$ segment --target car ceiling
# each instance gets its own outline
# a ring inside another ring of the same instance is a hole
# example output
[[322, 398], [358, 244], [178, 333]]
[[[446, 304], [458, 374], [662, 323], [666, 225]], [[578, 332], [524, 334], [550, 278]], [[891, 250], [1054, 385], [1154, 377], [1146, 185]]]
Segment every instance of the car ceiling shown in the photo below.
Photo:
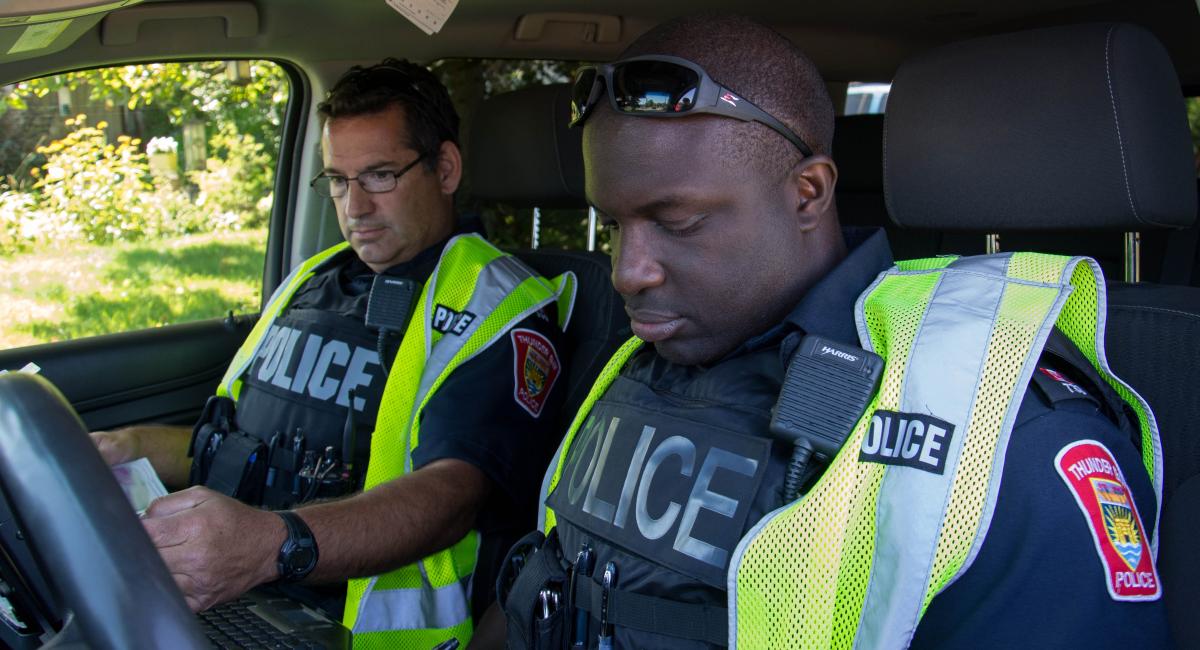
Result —
[[[0, 53], [0, 81], [12, 81], [81, 66], [118, 63], [151, 57], [249, 56], [290, 60], [321, 77], [338, 73], [350, 63], [377, 60], [388, 54], [426, 62], [445, 57], [541, 58], [603, 61], [617, 55], [632, 39], [659, 22], [686, 13], [736, 9], [778, 29], [810, 54], [829, 80], [889, 80], [903, 59], [938, 44], [980, 35], [1075, 22], [1119, 20], [1143, 25], [1164, 41], [1186, 88], [1200, 90], [1200, 0], [1131, 0], [1120, 2], [1091, 2], [1083, 0], [846, 0], [820, 2], [813, 0], [743, 0], [737, 4], [712, 0], [462, 0], [442, 31], [429, 37], [380, 0], [232, 0], [200, 2], [152, 0], [116, 11], [121, 13], [156, 11], [173, 19], [146, 20], [139, 27], [134, 45], [104, 44], [105, 21], [95, 15], [86, 31], [68, 33], [47, 52], [31, 52], [20, 58]], [[227, 36], [225, 22], [212, 13], [249, 5], [257, 8], [258, 24], [250, 36]], [[11, 6], [30, 3], [0, 0], [0, 25]], [[21, 27], [0, 27], [0, 38], [17, 30]]]

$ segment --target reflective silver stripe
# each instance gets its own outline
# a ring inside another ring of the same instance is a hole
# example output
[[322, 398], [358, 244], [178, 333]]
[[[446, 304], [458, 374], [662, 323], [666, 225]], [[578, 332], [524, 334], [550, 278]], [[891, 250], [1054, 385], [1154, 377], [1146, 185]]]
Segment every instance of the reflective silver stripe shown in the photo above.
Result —
[[[907, 648], [919, 620], [923, 599], [932, 577], [933, 561], [975, 399], [989, 397], [977, 395], [997, 315], [1006, 286], [1025, 282], [1006, 278], [1008, 257], [972, 258], [973, 263], [949, 266], [942, 272], [914, 341], [898, 406], [899, 411], [930, 414], [956, 425], [943, 474], [888, 469], [879, 491], [876, 514], [876, 543], [870, 578], [855, 643], [856, 648]], [[1018, 386], [1026, 386], [1043, 344], [1069, 291], [1061, 286], [1056, 303], [1042, 323], [1033, 346], [1023, 362]], [[951, 582], [969, 568], [988, 529], [1000, 481], [991, 480], [969, 556]], [[1010, 400], [997, 445], [998, 453], [1005, 449], [1023, 393], [1023, 388]], [[998, 479], [1003, 468], [1003, 452], [998, 454], [990, 469], [992, 478]]]
[[404, 589], [374, 590], [377, 578], [372, 579], [360, 603], [358, 616], [353, 630], [354, 634], [381, 631], [449, 628], [468, 620], [470, 616], [469, 602], [471, 574], [456, 582], [436, 589], [427, 583], [422, 588]]
[[945, 268], [982, 273], [991, 276], [1003, 277], [1007, 276], [1007, 268], [1012, 256], [1011, 252], [988, 255], [984, 255], [964, 257], [958, 257]]
[[1069, 283], [1069, 274], [1046, 318], [1034, 339], [1030, 354], [1026, 359], [1015, 384], [1017, 393], [1009, 403], [997, 442], [996, 451], [989, 478], [988, 493], [981, 513], [980, 524], [973, 545], [958, 572], [943, 586], [943, 590], [958, 580], [974, 562], [990, 529], [990, 525], [1001, 485], [1009, 441], [1024, 395], [1024, 387], [1029, 385], [1046, 342], [1073, 288]]
[[537, 529], [546, 532], [546, 512], [547, 510], [546, 501], [549, 495], [550, 486], [559, 463], [559, 460], [564, 452], [564, 446], [566, 443], [566, 436], [563, 436], [556, 451], [552, 456], [543, 478], [539, 492]]
[[566, 271], [559, 278], [559, 285], [557, 289], [559, 296], [564, 292], [569, 292], [565, 309], [560, 301], [559, 306], [559, 312], [558, 317], [560, 329], [565, 333], [568, 329], [574, 309], [578, 293], [576, 289], [578, 284], [578, 280], [576, 274], [572, 271]]
[[893, 648], [896, 639], [909, 639], [915, 629], [934, 556], [953, 479], [1004, 286], [1004, 278], [947, 269], [942, 272], [913, 342], [897, 407], [898, 411], [933, 415], [955, 425], [942, 474], [887, 468], [876, 505], [876, 544], [871, 573], [856, 639], [856, 648]]
[[[427, 284], [424, 330], [426, 349], [426, 361], [414, 400], [414, 407], [421, 405], [437, 379], [492, 312], [524, 281], [531, 278], [539, 280], [548, 290], [548, 297], [530, 305], [501, 327], [471, 354], [460, 361], [460, 366], [487, 349], [506, 333], [511, 325], [517, 323], [558, 298], [561, 287], [557, 290], [515, 257], [504, 253], [485, 264], [476, 279], [475, 288], [468, 303], [464, 308], [477, 316], [460, 335], [442, 337], [435, 349], [429, 349], [432, 338], [430, 319], [441, 261]], [[412, 472], [412, 423], [407, 427], [404, 465], [406, 472]], [[449, 242], [444, 250], [449, 250], [460, 237], [479, 237], [476, 235], [460, 235]], [[412, 418], [418, 417], [418, 408], [414, 408]]]

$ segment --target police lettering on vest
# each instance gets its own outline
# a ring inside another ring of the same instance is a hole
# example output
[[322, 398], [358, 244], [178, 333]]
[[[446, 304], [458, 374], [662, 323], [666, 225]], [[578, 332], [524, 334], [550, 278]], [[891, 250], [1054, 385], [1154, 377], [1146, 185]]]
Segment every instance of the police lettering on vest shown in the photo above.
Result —
[[945, 469], [946, 460], [955, 427], [944, 421], [927, 415], [878, 410], [872, 416], [870, 425], [864, 436], [859, 457], [860, 462], [873, 462], [891, 465], [911, 467], [941, 475]]
[[559, 516], [592, 533], [615, 542], [713, 586], [723, 585], [729, 557], [738, 541], [765, 470], [770, 441], [736, 434], [711, 425], [626, 406], [600, 403], [596, 406], [572, 448], [563, 480], [547, 501]]
[[[377, 383], [380, 361], [375, 349], [311, 331], [305, 332], [296, 327], [275, 324], [270, 327], [266, 341], [259, 349], [249, 373], [250, 377], [296, 394], [323, 401], [333, 400], [338, 406], [349, 406], [349, 392], [354, 389], [360, 396], [363, 390]], [[355, 396], [354, 407], [357, 411], [363, 411], [367, 401], [364, 397]]]

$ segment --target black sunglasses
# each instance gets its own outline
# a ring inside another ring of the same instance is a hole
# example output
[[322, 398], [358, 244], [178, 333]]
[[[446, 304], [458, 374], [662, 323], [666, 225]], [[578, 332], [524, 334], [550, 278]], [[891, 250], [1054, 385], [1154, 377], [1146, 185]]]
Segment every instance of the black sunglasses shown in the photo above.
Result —
[[607, 87], [610, 105], [614, 111], [624, 114], [657, 117], [675, 117], [705, 113], [760, 123], [776, 131], [788, 140], [806, 157], [813, 155], [809, 146], [787, 126], [749, 101], [714, 80], [697, 64], [682, 58], [664, 55], [646, 55], [621, 60], [606, 64], [585, 66], [576, 71], [572, 89], [570, 126], [578, 125], [584, 121]]

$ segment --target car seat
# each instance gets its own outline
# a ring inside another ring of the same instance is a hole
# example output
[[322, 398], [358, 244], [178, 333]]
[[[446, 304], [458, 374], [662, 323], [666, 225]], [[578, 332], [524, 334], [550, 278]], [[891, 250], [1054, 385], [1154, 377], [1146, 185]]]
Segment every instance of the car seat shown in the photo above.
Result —
[[[923, 54], [900, 67], [893, 84], [884, 130], [884, 190], [889, 215], [900, 226], [934, 230], [1115, 232], [1192, 227], [1196, 219], [1196, 178], [1179, 80], [1163, 47], [1147, 30], [1129, 24], [1092, 24], [1035, 30], [956, 43]], [[1181, 647], [1200, 647], [1200, 619], [1191, 611], [1200, 599], [1200, 559], [1192, 552], [1200, 509], [1200, 401], [1193, 388], [1200, 383], [1200, 287], [1113, 283], [1108, 299], [1106, 339], [1110, 366], [1150, 402], [1161, 430], [1164, 452], [1164, 491], [1159, 534], [1159, 567], [1173, 634]]]
[[[885, 228], [896, 259], [913, 259], [948, 253], [968, 255], [986, 253], [988, 234], [997, 234], [999, 250], [1030, 250], [1069, 255], [1087, 255], [1097, 260], [1108, 278], [1124, 278], [1126, 265], [1125, 234], [1117, 230], [1085, 232], [1078, 230], [1002, 230], [987, 232], [971, 229], [926, 230], [899, 226], [890, 219], [884, 198], [882, 170], [884, 115], [880, 114], [842, 115], [836, 119], [833, 155], [838, 167], [837, 202], [841, 223], [851, 226]], [[1143, 229], [1140, 233], [1139, 279], [1166, 284], [1200, 286], [1200, 224], [1184, 229]]]
[[[498, 95], [484, 101], [474, 116], [467, 145], [466, 166], [473, 196], [480, 200], [500, 202], [513, 207], [578, 208], [584, 211], [581, 129], [569, 129], [569, 85], [563, 84], [530, 87]], [[566, 332], [569, 364], [562, 430], [566, 429], [605, 363], [619, 344], [631, 335], [623, 304], [609, 279], [611, 268], [608, 256], [597, 252], [542, 249], [517, 251], [518, 256], [544, 275], [553, 276], [569, 270], [576, 274], [579, 284], [574, 310]]]

